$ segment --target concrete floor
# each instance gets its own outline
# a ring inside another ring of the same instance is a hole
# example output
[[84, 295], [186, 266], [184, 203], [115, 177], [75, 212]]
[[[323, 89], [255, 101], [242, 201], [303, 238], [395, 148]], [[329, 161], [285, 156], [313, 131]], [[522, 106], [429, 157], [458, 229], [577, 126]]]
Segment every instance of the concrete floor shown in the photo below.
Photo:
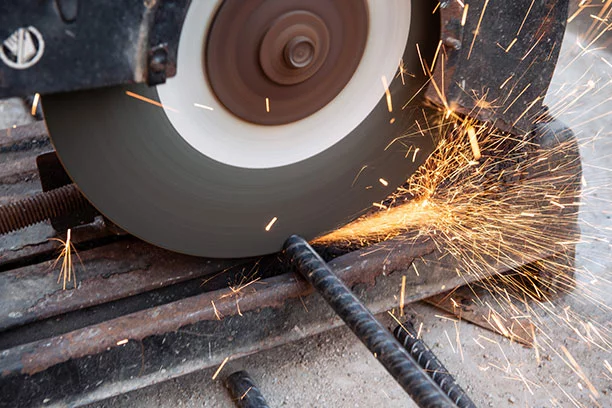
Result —
[[[534, 350], [509, 341], [488, 331], [464, 322], [458, 322], [461, 350], [453, 340], [457, 328], [454, 322], [440, 317], [443, 313], [424, 304], [414, 304], [407, 311], [423, 324], [423, 337], [479, 406], [503, 407], [508, 406], [527, 407], [612, 406], [612, 372], [605, 367], [605, 361], [612, 363], [611, 349], [599, 349], [583, 341], [568, 327], [551, 324], [550, 334], [569, 350], [599, 394], [597, 401], [590, 400], [587, 385], [553, 350], [543, 353], [537, 362]], [[366, 349], [344, 327], [331, 332], [228, 363], [219, 378], [237, 369], [247, 369], [257, 381], [271, 406], [312, 407], [405, 407], [415, 406]], [[577, 282], [598, 292], [603, 300], [599, 306], [585, 299], [580, 290], [557, 301], [556, 307], [561, 310], [568, 307], [611, 330], [612, 282], [612, 260], [610, 253], [612, 202], [610, 159], [612, 148], [608, 134], [612, 128], [612, 119], [605, 116], [583, 125], [585, 118], [577, 116], [589, 109], [588, 118], [595, 118], [611, 110], [612, 105], [608, 99], [612, 88], [608, 87], [612, 70], [600, 57], [609, 57], [600, 51], [588, 54], [563, 71], [558, 70], [552, 89], [564, 89], [560, 94], [550, 94], [548, 102], [551, 106], [570, 86], [584, 89], [590, 79], [595, 81], [595, 90], [569, 112], [564, 112], [560, 119], [573, 126], [581, 142], [587, 196], [582, 210], [581, 221], [584, 242], [578, 246], [577, 265]], [[233, 407], [232, 402], [220, 380], [212, 381], [213, 370], [206, 370], [94, 404], [90, 407]], [[11, 118], [0, 125], [6, 127], [19, 122], [18, 113], [6, 114], [9, 109], [20, 110], [19, 103], [14, 102], [0, 104], [0, 118]], [[574, 37], [569, 34], [560, 67], [567, 66], [575, 52]], [[382, 318], [390, 326], [395, 326], [386, 317]], [[492, 341], [482, 341], [483, 336]]]

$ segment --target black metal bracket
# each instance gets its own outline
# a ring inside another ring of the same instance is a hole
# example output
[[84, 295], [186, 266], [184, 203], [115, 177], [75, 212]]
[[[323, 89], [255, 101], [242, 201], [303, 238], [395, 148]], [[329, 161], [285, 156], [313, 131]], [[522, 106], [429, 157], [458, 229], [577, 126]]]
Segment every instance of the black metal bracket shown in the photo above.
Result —
[[45, 94], [95, 88], [130, 83], [145, 83], [156, 85], [175, 75], [178, 44], [182, 25], [191, 0], [124, 1], [120, 0], [61, 0], [23, 1], [12, 0], [0, 2], [0, 98], [38, 93]]

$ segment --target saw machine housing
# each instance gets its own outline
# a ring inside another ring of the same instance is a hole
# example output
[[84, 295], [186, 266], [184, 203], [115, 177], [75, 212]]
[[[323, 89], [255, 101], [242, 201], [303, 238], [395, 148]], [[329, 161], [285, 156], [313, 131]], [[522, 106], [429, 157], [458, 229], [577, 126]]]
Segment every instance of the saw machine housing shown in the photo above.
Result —
[[[365, 213], [372, 202], [380, 202], [417, 170], [435, 146], [431, 137], [408, 138], [406, 146], [390, 145], [410, 132], [420, 118], [442, 112], [476, 120], [521, 137], [531, 131], [534, 123], [547, 119], [543, 103], [562, 43], [568, 2], [441, 1], [393, 3], [403, 17], [392, 30], [401, 32], [406, 23], [407, 39], [399, 41], [400, 53], [384, 47], [391, 39], [370, 43], [385, 27], [376, 22], [377, 9], [390, 10], [371, 0], [308, 3], [300, 0], [278, 3], [261, 0], [206, 3], [207, 23], [200, 23], [202, 4], [186, 0], [137, 2], [50, 0], [41, 2], [7, 2], [0, 6], [0, 58], [0, 97], [41, 94], [48, 132], [66, 172], [84, 195], [105, 217], [135, 236], [166, 249], [206, 257], [245, 257], [279, 251], [286, 237], [296, 232], [309, 240], [333, 230]], [[308, 32], [314, 36], [319, 57], [304, 68], [288, 64], [287, 47]], [[202, 120], [202, 111], [193, 110], [200, 98], [216, 104], [215, 113]], [[379, 85], [382, 77], [389, 101], [379, 94], [365, 95]], [[377, 63], [387, 68], [371, 72], [365, 81], [360, 72]], [[285, 44], [283, 62], [276, 61], [285, 35], [293, 38]], [[410, 163], [404, 150], [421, 151]], [[320, 196], [334, 197], [334, 204], [324, 205]], [[321, 183], [316, 172], [333, 174]], [[269, 11], [269, 22], [254, 11]], [[363, 50], [384, 49], [375, 57]], [[126, 94], [154, 104], [135, 102]]]
[[[160, 84], [177, 72], [177, 52], [181, 28], [190, 2], [186, 0], [131, 1], [107, 0], [82, 1], [76, 0], [21, 1], [11, 0], [0, 4], [0, 39], [7, 39], [21, 28], [35, 28], [44, 42], [44, 50], [39, 62], [29, 67], [19, 70], [0, 63], [0, 98], [73, 91], [131, 83]], [[438, 12], [440, 19], [438, 62], [431, 73], [438, 90], [430, 83], [425, 93], [429, 99], [440, 106], [493, 123], [504, 130], [519, 129], [523, 131], [531, 129], [530, 116], [522, 113], [535, 101], [529, 110], [534, 113], [539, 110], [552, 76], [563, 38], [568, 8], [568, 1], [543, 0], [532, 7], [526, 22], [525, 11], [532, 5], [530, 0], [488, 2], [485, 21], [480, 20], [485, 1], [466, 1], [470, 11], [464, 16], [464, 9], [457, 1], [445, 0], [439, 3]], [[499, 104], [510, 88], [522, 90], [530, 85], [515, 103], [511, 100]], [[518, 41], [509, 48], [514, 33]]]

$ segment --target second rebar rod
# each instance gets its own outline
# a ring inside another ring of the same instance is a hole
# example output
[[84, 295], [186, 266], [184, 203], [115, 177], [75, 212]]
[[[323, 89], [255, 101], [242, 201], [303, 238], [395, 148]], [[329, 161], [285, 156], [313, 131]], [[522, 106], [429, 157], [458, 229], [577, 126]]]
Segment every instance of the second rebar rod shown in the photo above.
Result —
[[456, 382], [454, 378], [422, 340], [418, 338], [418, 335], [411, 322], [407, 321], [402, 325], [398, 326], [393, 333], [399, 341], [413, 357], [417, 362], [451, 399], [460, 408], [477, 408], [473, 402]]
[[293, 265], [317, 290], [340, 317], [420, 407], [427, 408], [446, 408], [456, 406], [451, 400], [427, 374], [397, 340], [371, 313], [339, 278], [335, 275], [324, 261], [310, 246], [303, 238], [293, 235], [285, 243], [285, 250]]

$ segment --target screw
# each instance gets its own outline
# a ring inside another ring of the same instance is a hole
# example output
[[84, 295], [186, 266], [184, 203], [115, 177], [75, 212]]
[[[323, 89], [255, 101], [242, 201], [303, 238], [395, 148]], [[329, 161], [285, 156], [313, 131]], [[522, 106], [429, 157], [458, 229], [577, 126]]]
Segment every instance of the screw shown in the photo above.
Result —
[[166, 68], [167, 60], [167, 51], [163, 48], [158, 48], [153, 50], [149, 63], [149, 69], [153, 72], [157, 73], [164, 72]]
[[448, 37], [444, 40], [444, 44], [449, 47], [456, 50], [460, 50], [461, 48], [461, 41], [453, 37]]

